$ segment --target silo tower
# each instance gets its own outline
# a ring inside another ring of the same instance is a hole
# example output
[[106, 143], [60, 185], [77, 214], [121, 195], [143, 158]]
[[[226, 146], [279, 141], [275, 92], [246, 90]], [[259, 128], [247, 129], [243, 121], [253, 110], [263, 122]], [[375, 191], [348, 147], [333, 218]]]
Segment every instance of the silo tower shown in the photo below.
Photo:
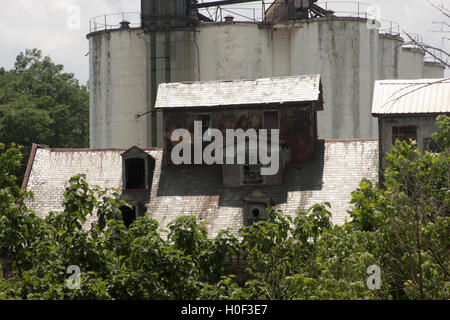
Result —
[[195, 33], [193, 28], [197, 24], [196, 11], [192, 9], [194, 4], [198, 1], [188, 0], [175, 0], [171, 1], [163, 0], [141, 0], [141, 22], [145, 35], [146, 44], [147, 104], [147, 111], [145, 115], [147, 122], [147, 131], [148, 143], [152, 146], [156, 146], [157, 126], [157, 115], [154, 109], [156, 97], [157, 87], [161, 83], [195, 80], [193, 59], [195, 54], [194, 49]]

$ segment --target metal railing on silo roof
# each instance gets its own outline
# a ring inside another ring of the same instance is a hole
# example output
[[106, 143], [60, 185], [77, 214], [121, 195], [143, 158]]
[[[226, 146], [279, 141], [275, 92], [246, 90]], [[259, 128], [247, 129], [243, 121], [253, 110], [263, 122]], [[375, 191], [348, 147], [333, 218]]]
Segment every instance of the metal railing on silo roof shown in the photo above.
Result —
[[355, 17], [360, 18], [377, 20], [380, 24], [378, 27], [380, 33], [385, 33], [398, 36], [400, 33], [400, 27], [398, 23], [394, 21], [386, 20], [382, 19], [378, 19], [375, 9], [374, 5], [367, 3], [363, 2], [343, 1], [334, 1], [332, 2], [317, 2], [317, 4], [326, 10], [332, 10], [335, 16], [342, 17]]
[[[285, 7], [287, 5], [283, 2], [270, 1], [260, 0], [262, 1], [255, 0], [254, 3], [247, 3], [240, 5], [242, 6], [236, 5], [231, 6], [227, 5], [199, 9], [199, 12], [213, 21], [218, 22], [223, 22], [226, 15], [233, 15], [234, 21], [245, 22], [265, 22], [266, 14], [269, 8], [277, 5]], [[336, 1], [332, 2], [319, 2], [314, 3], [327, 11], [330, 10], [335, 16], [342, 17], [355, 17], [369, 19], [375, 19], [376, 15], [371, 4], [362, 2], [348, 1]], [[380, 24], [378, 28], [380, 33], [387, 33], [393, 35], [400, 35], [400, 25], [396, 22], [382, 19], [378, 21]]]
[[118, 29], [121, 27], [121, 22], [125, 21], [129, 22], [129, 27], [141, 27], [141, 12], [124, 12], [122, 13], [108, 14], [95, 17], [90, 19], [89, 23], [90, 27], [90, 32], [96, 32], [105, 30]]

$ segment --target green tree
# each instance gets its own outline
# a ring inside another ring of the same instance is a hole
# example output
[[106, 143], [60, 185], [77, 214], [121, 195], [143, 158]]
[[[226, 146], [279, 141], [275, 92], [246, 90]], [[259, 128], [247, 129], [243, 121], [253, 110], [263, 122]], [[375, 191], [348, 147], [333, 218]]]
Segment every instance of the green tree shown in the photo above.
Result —
[[383, 188], [374, 187], [366, 180], [361, 182], [359, 189], [354, 192], [352, 201], [356, 208], [350, 213], [353, 218], [352, 226], [360, 230], [372, 230], [376, 240], [375, 253], [386, 276], [386, 285], [390, 287], [391, 293], [395, 298], [446, 299], [450, 298], [450, 281], [449, 277], [450, 255], [450, 238], [448, 232], [450, 225], [450, 192], [449, 143], [450, 117], [438, 116], [437, 121], [438, 132], [431, 137], [443, 148], [442, 152], [434, 154], [429, 152], [421, 153], [413, 141], [409, 143], [397, 141], [386, 158], [385, 182]]
[[[0, 242], [2, 246], [1, 256], [8, 266], [7, 279], [0, 278], [0, 299], [295, 299], [449, 299], [450, 229], [449, 168], [448, 139], [445, 139], [449, 124], [449, 117], [438, 117], [438, 132], [432, 137], [442, 146], [443, 152], [421, 154], [414, 143], [397, 142], [387, 157], [386, 179], [382, 189], [364, 179], [352, 195], [351, 221], [341, 226], [332, 225], [330, 204], [317, 204], [293, 217], [285, 215], [278, 207], [268, 209], [269, 220], [241, 228], [237, 236], [226, 230], [213, 237], [207, 237], [207, 227], [193, 216], [183, 216], [170, 223], [167, 230], [161, 230], [156, 221], [147, 216], [139, 218], [126, 228], [122, 220], [119, 208], [123, 205], [117, 191], [88, 185], [83, 175], [74, 176], [66, 189], [62, 212], [53, 212], [43, 220], [26, 208], [23, 199], [31, 195], [21, 192], [12, 173], [21, 161], [20, 149], [14, 145], [8, 149], [0, 144]], [[367, 269], [375, 265], [381, 269], [381, 288], [372, 291], [367, 284]], [[80, 268], [80, 287], [71, 289], [67, 284], [67, 268], [74, 264]], [[230, 257], [235, 257], [234, 268], [230, 268]]]
[[[0, 69], [0, 141], [7, 145], [14, 143], [24, 146], [24, 161], [27, 161], [32, 143], [37, 143], [52, 147], [88, 147], [89, 98], [87, 87], [79, 84], [73, 74], [63, 72], [63, 65], [55, 64], [48, 56], [44, 57], [39, 49], [28, 49], [18, 55], [13, 69], [7, 71]], [[17, 173], [21, 178], [27, 163], [23, 162]]]

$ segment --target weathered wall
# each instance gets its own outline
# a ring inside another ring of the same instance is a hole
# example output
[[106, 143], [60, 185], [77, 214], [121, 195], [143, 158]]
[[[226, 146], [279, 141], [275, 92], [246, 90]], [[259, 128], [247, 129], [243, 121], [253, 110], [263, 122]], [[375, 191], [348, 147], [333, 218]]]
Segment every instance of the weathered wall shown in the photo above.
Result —
[[[183, 109], [173, 110], [164, 110], [164, 146], [170, 151], [172, 147], [175, 143], [171, 141], [171, 135], [173, 131], [178, 128], [186, 128], [193, 136], [194, 130], [194, 121], [196, 113], [210, 113], [212, 127], [221, 130], [224, 138], [226, 137], [226, 129], [243, 129], [244, 131], [250, 128], [258, 130], [263, 128], [263, 112], [268, 111], [279, 110], [280, 139], [284, 141], [289, 145], [290, 153], [290, 161], [295, 162], [309, 162], [313, 160], [315, 134], [314, 121], [314, 113], [310, 104], [306, 105], [300, 105], [279, 107], [269, 106], [265, 108], [260, 107], [252, 108], [241, 108], [209, 109], [187, 110]], [[194, 139], [192, 135], [191, 142]]]
[[[275, 25], [271, 28], [253, 23], [202, 23], [194, 31], [172, 31], [170, 38], [170, 76], [167, 77], [165, 33], [156, 33], [156, 73], [151, 68], [152, 35], [148, 32], [144, 37], [143, 30], [118, 30], [101, 32], [89, 35], [91, 50], [90, 72], [91, 76], [91, 147], [128, 147], [132, 145], [151, 145], [151, 123], [149, 114], [137, 119], [136, 114], [150, 110], [152, 95], [152, 79], [156, 79], [156, 85], [163, 82], [247, 79], [317, 73], [321, 74], [324, 96], [324, 111], [318, 114], [318, 138], [342, 139], [378, 137], [378, 126], [370, 113], [373, 85], [376, 79], [443, 77], [443, 69], [423, 63], [423, 53], [415, 49], [401, 47], [401, 38], [388, 35], [380, 35], [377, 30], [367, 28], [366, 20], [357, 18], [328, 18]], [[158, 111], [157, 130], [157, 146], [164, 145], [162, 116]]]
[[393, 36], [388, 34], [380, 34], [379, 37], [378, 71], [377, 80], [388, 79], [397, 79], [399, 72], [399, 66], [400, 56], [402, 52], [402, 47], [403, 39], [397, 36]]
[[399, 73], [399, 79], [418, 79], [422, 78], [423, 72], [424, 58], [425, 54], [423, 50], [417, 49], [418, 48], [403, 47], [401, 55]]
[[377, 75], [378, 31], [368, 29], [364, 20], [347, 18], [349, 19], [338, 19], [314, 20], [309, 23], [298, 24], [298, 28], [292, 28], [291, 35], [291, 47], [290, 56], [291, 74], [300, 74], [317, 73], [321, 74], [324, 96], [324, 112], [318, 114], [319, 138], [354, 138], [373, 137], [376, 133], [376, 125], [370, 114], [370, 107], [373, 83]]
[[273, 76], [272, 67], [272, 39], [270, 30], [259, 29], [257, 24], [253, 23], [209, 23], [207, 24], [201, 24], [198, 28], [198, 45], [200, 52], [200, 74], [199, 81], [215, 80], [254, 79]]
[[145, 66], [146, 60], [146, 55], [143, 37], [139, 28], [138, 29], [124, 30], [107, 31], [89, 35], [90, 55], [90, 144], [91, 148], [127, 147], [134, 145], [144, 146], [148, 144], [146, 137], [146, 124], [144, 118], [136, 118], [137, 114], [145, 112], [146, 92]]
[[424, 63], [423, 70], [423, 74], [422, 78], [427, 79], [443, 78], [445, 67], [441, 64], [437, 62], [427, 61], [425, 62]]

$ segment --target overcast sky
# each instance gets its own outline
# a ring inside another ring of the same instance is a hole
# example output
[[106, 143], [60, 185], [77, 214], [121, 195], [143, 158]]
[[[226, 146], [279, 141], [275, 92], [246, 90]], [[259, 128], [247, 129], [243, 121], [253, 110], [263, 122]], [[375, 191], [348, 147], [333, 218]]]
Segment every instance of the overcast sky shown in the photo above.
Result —
[[[12, 68], [16, 55], [27, 48], [40, 48], [45, 55], [50, 55], [53, 60], [65, 66], [65, 71], [74, 73], [83, 85], [88, 79], [88, 42], [85, 35], [89, 32], [89, 19], [96, 16], [113, 13], [124, 12], [140, 12], [140, 0], [0, 0], [0, 67]], [[413, 33], [421, 34], [425, 42], [443, 48], [443, 35], [450, 37], [450, 33], [442, 34], [431, 31], [442, 29], [442, 24], [433, 24], [433, 21], [447, 21], [441, 13], [427, 3], [427, 0], [364, 0], [364, 2], [379, 6], [381, 13], [381, 19], [397, 21], [403, 30]], [[435, 3], [443, 3], [450, 9], [450, 0], [431, 0]], [[444, 40], [444, 48], [449, 52], [449, 40]], [[79, 8], [80, 25], [77, 27], [77, 8]]]

